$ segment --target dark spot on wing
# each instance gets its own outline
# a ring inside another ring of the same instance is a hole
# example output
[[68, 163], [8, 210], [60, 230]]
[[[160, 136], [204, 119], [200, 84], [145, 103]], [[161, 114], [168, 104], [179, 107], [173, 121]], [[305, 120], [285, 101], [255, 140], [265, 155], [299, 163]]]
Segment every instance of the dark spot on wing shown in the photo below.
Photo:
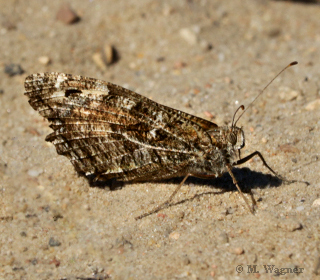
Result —
[[82, 91], [77, 89], [69, 89], [65, 90], [65, 97], [67, 97], [67, 98], [71, 95], [75, 94], [82, 93]]

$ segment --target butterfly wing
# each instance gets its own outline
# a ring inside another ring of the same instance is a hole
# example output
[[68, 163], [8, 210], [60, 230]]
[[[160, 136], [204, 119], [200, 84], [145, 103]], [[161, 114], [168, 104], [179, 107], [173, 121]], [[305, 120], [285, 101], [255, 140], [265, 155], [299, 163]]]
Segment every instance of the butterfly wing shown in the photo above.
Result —
[[27, 76], [25, 83], [25, 93], [29, 98], [30, 105], [50, 122], [53, 132], [46, 137], [46, 141], [52, 142], [55, 146], [58, 154], [67, 156], [80, 174], [93, 175], [103, 179], [116, 178], [123, 180], [151, 180], [183, 175], [188, 172], [188, 167], [202, 148], [207, 146], [211, 141], [205, 130], [217, 127], [214, 123], [159, 104], [149, 99], [122, 87], [104, 81], [91, 78], [60, 73], [43, 73]]

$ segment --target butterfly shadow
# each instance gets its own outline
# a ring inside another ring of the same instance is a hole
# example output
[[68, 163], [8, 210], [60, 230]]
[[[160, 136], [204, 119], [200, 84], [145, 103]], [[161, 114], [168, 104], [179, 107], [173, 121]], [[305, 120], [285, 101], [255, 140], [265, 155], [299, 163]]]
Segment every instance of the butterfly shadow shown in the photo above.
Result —
[[[279, 187], [284, 181], [277, 177], [270, 174], [264, 174], [260, 172], [253, 171], [246, 167], [244, 168], [233, 168], [232, 171], [239, 184], [242, 191], [249, 194], [251, 202], [249, 203], [253, 206], [257, 206], [257, 202], [252, 192], [252, 189], [259, 188]], [[238, 191], [232, 180], [231, 176], [226, 172], [223, 176], [216, 178], [210, 180], [193, 177], [189, 177], [187, 181], [186, 180], [186, 185], [196, 185], [203, 186], [207, 187], [211, 189], [219, 189], [215, 191], [207, 191], [200, 193], [196, 194], [192, 197], [186, 198], [177, 202], [170, 202], [163, 207], [154, 212], [155, 213], [160, 211], [165, 208], [169, 208], [190, 201], [192, 201], [203, 196], [210, 195], [219, 195], [227, 192], [234, 191]], [[175, 178], [170, 182], [174, 181], [178, 184], [184, 178]], [[154, 213], [152, 211], [144, 216]]]
[[[233, 168], [232, 172], [237, 180], [242, 192], [249, 193], [252, 205], [258, 204], [253, 195], [252, 190], [256, 188], [262, 188], [277, 187], [281, 186], [284, 181], [277, 177], [270, 174], [266, 174], [259, 172], [253, 171], [248, 168], [244, 167], [245, 168]], [[190, 198], [187, 198], [177, 202], [171, 203], [167, 205], [168, 208], [177, 205], [182, 204], [188, 201], [192, 201], [203, 196], [210, 195], [217, 195], [232, 191], [238, 191], [232, 180], [231, 176], [226, 172], [220, 177], [212, 179], [204, 179], [193, 177], [189, 177], [185, 184], [199, 185], [207, 187], [211, 189], [218, 189], [221, 191], [209, 191], [197, 194]], [[182, 178], [177, 179], [175, 178], [178, 184]]]
[[[237, 180], [240, 187], [243, 192], [249, 192], [253, 189], [257, 188], [278, 187], [284, 182], [279, 178], [270, 174], [264, 174], [260, 172], [253, 171], [246, 167], [244, 168], [233, 168], [232, 172]], [[203, 186], [211, 188], [220, 189], [224, 191], [235, 191], [237, 190], [229, 174], [226, 171], [221, 177], [209, 179], [204, 179], [190, 176], [185, 183], [185, 185]], [[87, 177], [91, 187], [108, 188], [112, 191], [117, 190], [121, 188], [126, 185], [130, 185], [136, 182], [122, 182], [115, 179], [98, 181], [94, 181], [94, 177]], [[160, 180], [152, 181], [164, 184], [180, 184], [184, 177], [175, 177], [175, 178]]]
[[[232, 172], [237, 180], [240, 187], [243, 192], [250, 192], [252, 189], [259, 188], [279, 187], [283, 182], [281, 179], [273, 175], [261, 173], [262, 172], [253, 171], [246, 167], [242, 168], [233, 168]], [[226, 172], [220, 177], [211, 179], [205, 179], [193, 177], [189, 177], [186, 183], [197, 185], [206, 186], [210, 188], [215, 188], [220, 189], [226, 191], [237, 191], [236, 187], [232, 180], [231, 176]]]
[[[210, 190], [176, 202], [169, 202], [159, 209], [146, 214], [143, 216], [148, 216], [153, 213], [156, 213], [166, 208], [169, 208], [176, 205], [182, 204], [188, 201], [192, 201], [200, 197], [213, 194], [217, 195], [232, 191], [238, 191], [232, 180], [231, 176], [227, 172], [220, 177], [211, 179], [203, 179], [190, 176], [185, 183], [185, 185], [207, 187], [211, 189], [219, 189], [216, 191]], [[252, 193], [252, 189], [258, 188], [279, 187], [283, 182], [281, 179], [270, 174], [266, 174], [259, 172], [253, 171], [245, 167], [243, 168], [233, 168], [232, 171], [241, 189], [245, 193], [249, 193], [252, 205], [256, 205], [257, 203]], [[118, 182], [115, 180], [108, 180], [104, 181], [99, 181], [95, 182], [91, 181], [90, 185], [93, 187], [108, 188], [113, 191], [123, 187], [125, 185], [133, 184], [133, 182]], [[183, 177], [177, 177], [171, 179], [156, 181], [162, 184], [174, 184], [179, 185], [183, 179]]]

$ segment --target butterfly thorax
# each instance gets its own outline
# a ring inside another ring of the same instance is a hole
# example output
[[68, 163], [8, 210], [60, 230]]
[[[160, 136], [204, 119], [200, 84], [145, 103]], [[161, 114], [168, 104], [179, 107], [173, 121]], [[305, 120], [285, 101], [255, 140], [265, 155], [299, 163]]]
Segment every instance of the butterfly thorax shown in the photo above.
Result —
[[245, 146], [245, 140], [244, 133], [242, 128], [236, 127], [225, 126], [223, 127], [218, 127], [207, 131], [211, 139], [212, 143], [206, 150], [204, 155], [198, 158], [195, 163], [192, 167], [190, 171], [194, 176], [199, 175], [213, 175], [217, 177], [221, 176], [226, 171], [226, 167], [229, 163], [232, 166], [234, 162], [238, 159], [239, 155], [239, 151]]

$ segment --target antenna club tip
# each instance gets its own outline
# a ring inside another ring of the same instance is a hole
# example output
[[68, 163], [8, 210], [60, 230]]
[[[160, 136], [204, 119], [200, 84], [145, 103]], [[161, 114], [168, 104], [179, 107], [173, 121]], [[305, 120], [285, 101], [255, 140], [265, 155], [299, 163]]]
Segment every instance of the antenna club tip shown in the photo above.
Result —
[[294, 61], [290, 63], [289, 66], [293, 66], [298, 64], [298, 62], [296, 61]]

